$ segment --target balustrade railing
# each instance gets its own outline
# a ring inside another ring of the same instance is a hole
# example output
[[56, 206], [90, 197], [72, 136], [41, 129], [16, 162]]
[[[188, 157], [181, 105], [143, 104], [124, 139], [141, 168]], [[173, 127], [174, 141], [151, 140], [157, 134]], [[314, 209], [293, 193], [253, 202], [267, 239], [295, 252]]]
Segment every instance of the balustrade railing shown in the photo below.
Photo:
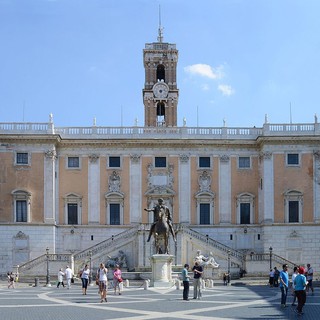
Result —
[[140, 225], [131, 228], [109, 238], [105, 240], [82, 251], [75, 254], [74, 257], [75, 264], [78, 264], [84, 262], [84, 260], [89, 258], [91, 254], [91, 256], [95, 256], [99, 254], [104, 252], [107, 248], [109, 252], [110, 252], [114, 250], [115, 248], [120, 246], [125, 242], [132, 239], [137, 233], [140, 227]]
[[[19, 273], [23, 273], [23, 272], [34, 268], [47, 261], [47, 254], [44, 254], [40, 256], [23, 264], [19, 266]], [[71, 254], [55, 254], [49, 253], [48, 257], [49, 259], [49, 261], [57, 261], [70, 262], [71, 260]]]
[[177, 138], [182, 138], [195, 139], [199, 138], [212, 139], [254, 139], [265, 136], [281, 136], [285, 135], [290, 136], [294, 135], [301, 136], [309, 135], [314, 136], [320, 135], [320, 123], [300, 124], [273, 124], [265, 123], [262, 128], [250, 127], [234, 127], [230, 128], [226, 127], [140, 127], [136, 126], [130, 127], [99, 127], [95, 126], [87, 127], [54, 127], [53, 123], [23, 123], [0, 123], [0, 134], [13, 134], [17, 133], [32, 134], [57, 134], [64, 138], [72, 138], [91, 137], [97, 139], [120, 138], [118, 139], [128, 138], [142, 139], [155, 138]]
[[272, 253], [270, 257], [270, 253], [251, 253], [247, 255], [247, 261], [267, 261], [269, 262], [271, 258], [271, 262], [273, 266], [276, 263], [280, 265], [281, 267], [283, 264], [287, 264], [289, 268], [289, 269], [293, 269], [297, 264], [282, 257], [276, 254]]
[[241, 265], [242, 265], [245, 259], [245, 254], [232, 248], [225, 245], [205, 235], [198, 232], [187, 227], [182, 227], [183, 232], [200, 241], [204, 244], [206, 244], [210, 247], [214, 248], [225, 254], [227, 258], [229, 254], [230, 255], [230, 259], [235, 260], [232, 262], [237, 262]]

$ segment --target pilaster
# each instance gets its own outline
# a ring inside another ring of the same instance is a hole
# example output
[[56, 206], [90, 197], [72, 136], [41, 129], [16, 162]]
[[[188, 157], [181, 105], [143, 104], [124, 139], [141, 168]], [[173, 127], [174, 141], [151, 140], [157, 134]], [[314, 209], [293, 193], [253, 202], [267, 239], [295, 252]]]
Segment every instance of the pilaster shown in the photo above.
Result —
[[142, 223], [142, 215], [141, 200], [142, 196], [141, 191], [141, 178], [142, 180], [141, 173], [141, 154], [134, 154], [130, 156], [130, 213], [130, 223]]
[[44, 224], [55, 224], [56, 220], [55, 219], [55, 165], [57, 157], [56, 151], [54, 147], [53, 148], [45, 152], [44, 165]]
[[220, 224], [231, 224], [231, 166], [229, 154], [220, 156], [219, 171], [219, 208]]
[[262, 164], [262, 181], [260, 187], [262, 190], [262, 199], [263, 203], [262, 207], [262, 221], [260, 222], [267, 223], [274, 223], [274, 182], [273, 161], [273, 157], [271, 152], [262, 152], [260, 155], [260, 160]]
[[88, 224], [100, 224], [100, 162], [99, 155], [95, 154], [89, 155], [88, 170]]
[[313, 155], [314, 153], [314, 175], [313, 179], [314, 193], [314, 211], [313, 209], [314, 215], [314, 222], [316, 223], [320, 223], [320, 150], [314, 150]]
[[179, 222], [182, 223], [190, 223], [191, 218], [190, 215], [190, 207], [191, 203], [190, 190], [190, 181], [191, 177], [190, 172], [190, 164], [189, 155], [185, 154], [181, 154], [180, 156], [179, 173]]

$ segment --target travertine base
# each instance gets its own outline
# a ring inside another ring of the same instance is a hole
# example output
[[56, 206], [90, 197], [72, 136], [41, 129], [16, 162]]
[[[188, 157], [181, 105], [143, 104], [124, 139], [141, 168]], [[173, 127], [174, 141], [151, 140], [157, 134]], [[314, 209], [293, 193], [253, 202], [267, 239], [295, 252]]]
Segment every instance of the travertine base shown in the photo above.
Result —
[[172, 262], [174, 257], [173, 255], [163, 254], [155, 254], [151, 256], [150, 260], [152, 268], [152, 273], [151, 286], [158, 288], [168, 288], [173, 287], [174, 283], [172, 279]]

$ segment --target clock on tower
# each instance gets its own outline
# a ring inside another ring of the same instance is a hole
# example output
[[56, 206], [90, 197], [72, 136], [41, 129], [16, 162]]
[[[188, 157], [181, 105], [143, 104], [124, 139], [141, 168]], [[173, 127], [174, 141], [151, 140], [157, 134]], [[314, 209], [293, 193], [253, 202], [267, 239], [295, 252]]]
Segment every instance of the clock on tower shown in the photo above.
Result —
[[143, 51], [145, 74], [145, 85], [143, 89], [143, 98], [145, 114], [145, 126], [153, 127], [160, 126], [164, 126], [168, 127], [177, 126], [177, 108], [179, 92], [177, 88], [177, 82], [176, 75], [178, 56], [178, 51], [175, 44], [163, 42], [162, 28], [159, 25], [158, 37], [157, 42], [150, 43], [146, 43], [145, 48]]

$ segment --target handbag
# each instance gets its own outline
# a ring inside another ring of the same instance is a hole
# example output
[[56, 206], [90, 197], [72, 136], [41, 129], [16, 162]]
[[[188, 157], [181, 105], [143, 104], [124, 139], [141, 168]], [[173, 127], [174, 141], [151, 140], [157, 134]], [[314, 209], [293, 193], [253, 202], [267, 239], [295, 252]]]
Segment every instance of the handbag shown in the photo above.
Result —
[[119, 277], [118, 282], [122, 283], [120, 282], [123, 282], [123, 280], [124, 279], [120, 278]]
[[96, 285], [99, 285], [99, 279], [96, 279], [95, 283], [96, 281]]
[[74, 278], [72, 276], [71, 281], [71, 283], [74, 283]]

